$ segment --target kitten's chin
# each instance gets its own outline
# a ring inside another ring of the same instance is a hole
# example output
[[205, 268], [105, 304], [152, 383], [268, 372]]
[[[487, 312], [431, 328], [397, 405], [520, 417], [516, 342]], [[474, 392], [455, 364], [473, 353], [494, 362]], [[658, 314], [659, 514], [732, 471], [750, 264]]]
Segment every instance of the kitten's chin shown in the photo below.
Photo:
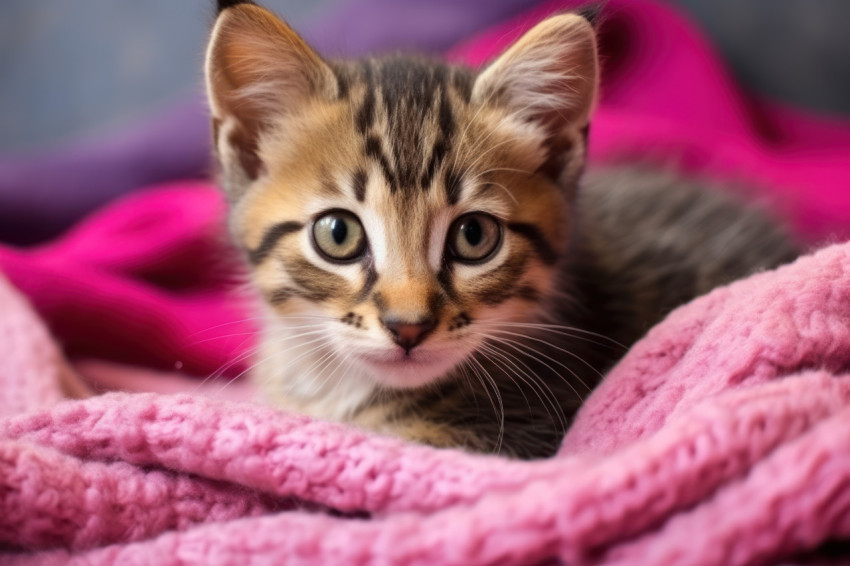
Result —
[[399, 348], [388, 350], [364, 352], [357, 355], [360, 361], [369, 371], [375, 380], [387, 387], [399, 389], [420, 387], [439, 380], [463, 359], [465, 354], [456, 348], [448, 349], [439, 349], [418, 348], [407, 354]]

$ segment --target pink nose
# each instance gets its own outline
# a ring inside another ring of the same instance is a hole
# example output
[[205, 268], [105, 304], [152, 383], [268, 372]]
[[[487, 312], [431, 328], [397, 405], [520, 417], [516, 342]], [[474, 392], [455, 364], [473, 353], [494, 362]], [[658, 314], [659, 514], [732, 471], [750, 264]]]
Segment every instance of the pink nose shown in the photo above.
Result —
[[396, 343], [408, 353], [415, 347], [423, 342], [429, 333], [434, 329], [436, 322], [433, 318], [424, 318], [414, 322], [403, 321], [399, 319], [388, 318], [382, 320], [383, 325], [387, 328]]

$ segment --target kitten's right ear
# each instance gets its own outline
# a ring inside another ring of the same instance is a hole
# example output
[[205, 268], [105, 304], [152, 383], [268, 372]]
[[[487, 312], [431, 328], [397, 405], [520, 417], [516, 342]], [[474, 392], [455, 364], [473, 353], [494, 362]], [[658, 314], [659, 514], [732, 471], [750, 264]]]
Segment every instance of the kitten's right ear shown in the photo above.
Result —
[[222, 168], [223, 182], [231, 197], [239, 197], [252, 182], [262, 175], [265, 169], [260, 153], [262, 134], [278, 126], [286, 116], [296, 114], [312, 98], [335, 98], [338, 87], [334, 73], [315, 51], [285, 23], [268, 10], [246, 0], [218, 0], [219, 13], [207, 48], [205, 69], [207, 93], [212, 115], [214, 146]]
[[565, 173], [575, 175], [583, 162], [584, 150], [584, 137], [598, 90], [599, 74], [596, 34], [590, 14], [564, 13], [547, 18], [527, 32], [484, 70], [475, 81], [472, 93], [473, 102], [479, 104], [491, 104], [503, 107], [520, 123], [533, 124], [544, 139], [543, 144], [550, 156], [544, 167], [551, 176], [556, 178]]

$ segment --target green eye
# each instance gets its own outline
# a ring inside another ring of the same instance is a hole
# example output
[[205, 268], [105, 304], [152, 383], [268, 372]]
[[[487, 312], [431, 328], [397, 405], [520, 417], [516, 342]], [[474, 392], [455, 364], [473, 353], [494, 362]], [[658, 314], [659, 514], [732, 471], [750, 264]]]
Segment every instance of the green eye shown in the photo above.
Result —
[[325, 213], [314, 222], [312, 232], [314, 245], [321, 254], [331, 261], [352, 261], [362, 256], [366, 249], [366, 237], [361, 223], [355, 215], [346, 211], [339, 210]]
[[500, 247], [502, 240], [502, 231], [500, 223], [492, 216], [482, 213], [471, 213], [460, 217], [452, 225], [449, 231], [447, 242], [449, 250], [455, 259], [467, 263], [478, 263], [488, 260]]

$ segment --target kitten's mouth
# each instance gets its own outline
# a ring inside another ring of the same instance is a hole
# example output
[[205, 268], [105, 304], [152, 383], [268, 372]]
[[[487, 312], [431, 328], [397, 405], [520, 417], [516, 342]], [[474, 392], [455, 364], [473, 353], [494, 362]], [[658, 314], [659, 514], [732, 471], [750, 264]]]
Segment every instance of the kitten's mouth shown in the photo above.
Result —
[[401, 347], [387, 352], [361, 354], [359, 357], [370, 365], [382, 368], [408, 368], [428, 366], [436, 362], [434, 354], [420, 349], [416, 349], [406, 353]]
[[365, 355], [360, 357], [369, 363], [377, 366], [400, 367], [429, 365], [433, 360], [432, 356], [427, 356], [422, 354], [418, 351], [413, 351], [408, 353], [400, 349], [387, 355]]
[[361, 353], [357, 355], [372, 372], [374, 378], [389, 387], [401, 388], [418, 387], [435, 380], [443, 375], [455, 365], [464, 356], [454, 348], [450, 349], [419, 348], [406, 352], [401, 348], [383, 351]]

